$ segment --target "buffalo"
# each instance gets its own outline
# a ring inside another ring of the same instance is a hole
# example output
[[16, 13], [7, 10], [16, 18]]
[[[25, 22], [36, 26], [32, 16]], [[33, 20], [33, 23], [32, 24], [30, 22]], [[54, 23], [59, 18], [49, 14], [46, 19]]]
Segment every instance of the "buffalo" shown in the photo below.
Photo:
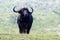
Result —
[[24, 33], [29, 34], [31, 27], [32, 27], [33, 19], [32, 13], [33, 13], [33, 9], [34, 8], [30, 7], [32, 10], [32, 11], [29, 11], [28, 8], [25, 7], [20, 9], [21, 10], [16, 11], [18, 10], [15, 10], [16, 6], [15, 8], [14, 6], [13, 11], [20, 14], [17, 18], [17, 22], [19, 30], [19, 33]]

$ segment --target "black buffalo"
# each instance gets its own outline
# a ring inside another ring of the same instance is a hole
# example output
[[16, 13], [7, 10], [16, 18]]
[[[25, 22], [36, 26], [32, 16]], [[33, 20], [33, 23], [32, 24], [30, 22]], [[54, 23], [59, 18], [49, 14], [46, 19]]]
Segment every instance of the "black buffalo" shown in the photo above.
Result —
[[19, 28], [19, 32], [21, 33], [25, 33], [29, 34], [33, 21], [33, 18], [31, 14], [33, 13], [33, 8], [31, 8], [32, 10], [32, 12], [29, 11], [28, 8], [23, 8], [17, 11], [16, 12], [15, 8], [14, 6], [13, 11], [20, 14], [17, 19], [17, 23]]

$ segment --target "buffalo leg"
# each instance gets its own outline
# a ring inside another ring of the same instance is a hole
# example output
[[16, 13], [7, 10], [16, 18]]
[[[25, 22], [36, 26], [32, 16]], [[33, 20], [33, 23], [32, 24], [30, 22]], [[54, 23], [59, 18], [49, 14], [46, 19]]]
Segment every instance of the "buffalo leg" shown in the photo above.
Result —
[[27, 34], [29, 34], [32, 24], [28, 24], [27, 30]]
[[20, 34], [21, 33], [23, 33], [23, 29], [21, 25], [19, 23], [18, 25]]

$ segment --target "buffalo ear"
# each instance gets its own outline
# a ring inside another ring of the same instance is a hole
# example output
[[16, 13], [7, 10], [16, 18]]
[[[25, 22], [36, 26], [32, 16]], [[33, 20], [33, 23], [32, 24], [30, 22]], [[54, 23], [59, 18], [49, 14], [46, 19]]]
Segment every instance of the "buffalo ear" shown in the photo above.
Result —
[[27, 13], [32, 14], [34, 12], [29, 12]]
[[30, 14], [32, 14], [32, 12], [27, 12]]
[[22, 11], [20, 10], [17, 12], [20, 14], [22, 14]]

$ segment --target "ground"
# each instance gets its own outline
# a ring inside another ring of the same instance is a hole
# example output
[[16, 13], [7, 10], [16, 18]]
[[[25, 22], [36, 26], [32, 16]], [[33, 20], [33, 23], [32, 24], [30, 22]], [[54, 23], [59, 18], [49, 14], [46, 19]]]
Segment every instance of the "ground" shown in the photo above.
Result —
[[0, 40], [60, 40], [60, 35], [54, 34], [46, 34], [48, 33], [44, 34], [40, 34], [37, 33], [33, 34], [0, 34]]

